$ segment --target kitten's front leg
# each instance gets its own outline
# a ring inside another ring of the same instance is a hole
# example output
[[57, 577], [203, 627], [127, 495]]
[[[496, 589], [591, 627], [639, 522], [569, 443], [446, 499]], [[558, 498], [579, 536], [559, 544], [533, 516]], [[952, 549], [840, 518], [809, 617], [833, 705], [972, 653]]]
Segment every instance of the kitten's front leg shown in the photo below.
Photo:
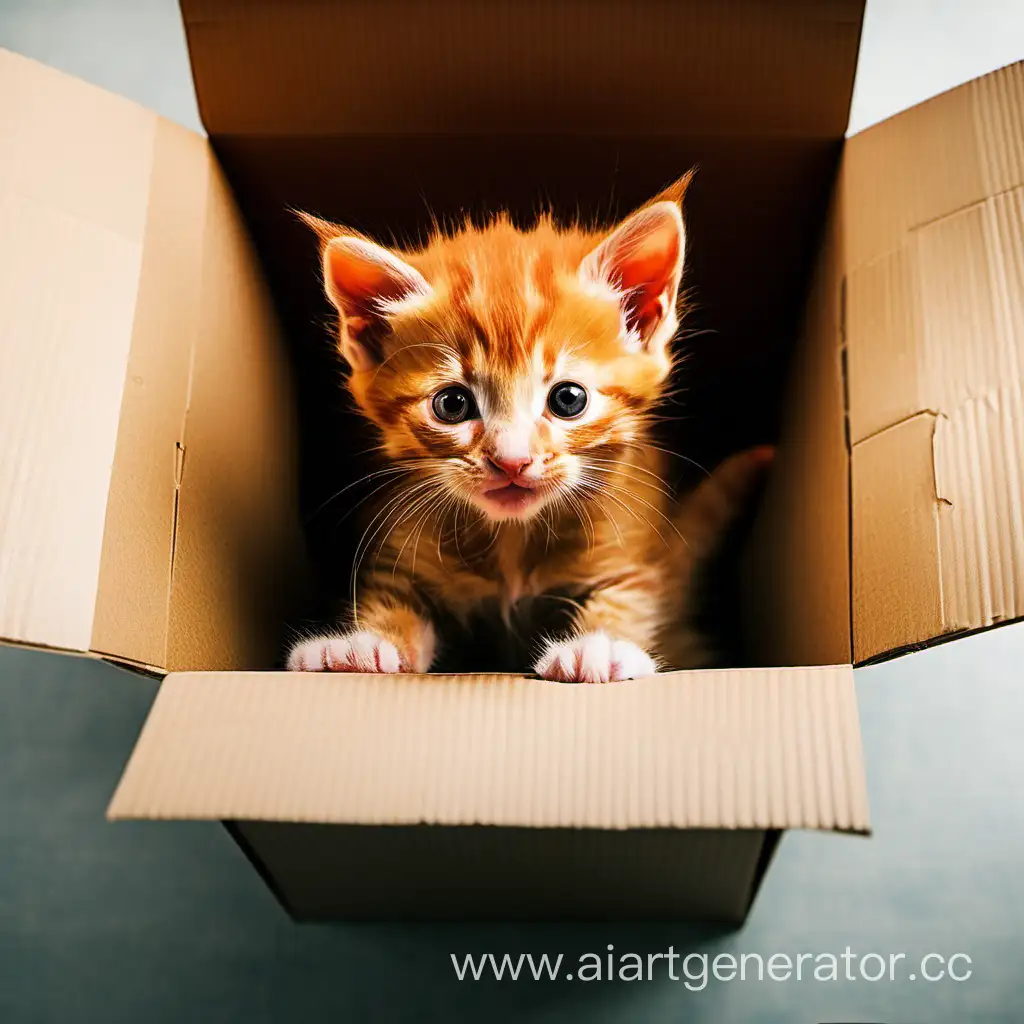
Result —
[[575, 628], [569, 636], [547, 642], [533, 670], [544, 678], [560, 682], [601, 683], [648, 676], [657, 673], [657, 664], [647, 650], [653, 643], [655, 627], [654, 600], [650, 580], [634, 578], [592, 593], [576, 619]]
[[324, 671], [378, 673], [427, 672], [433, 661], [436, 648], [436, 635], [432, 623], [416, 609], [398, 600], [369, 596], [360, 608], [359, 627], [320, 635], [298, 641], [290, 649], [286, 667], [293, 671]]

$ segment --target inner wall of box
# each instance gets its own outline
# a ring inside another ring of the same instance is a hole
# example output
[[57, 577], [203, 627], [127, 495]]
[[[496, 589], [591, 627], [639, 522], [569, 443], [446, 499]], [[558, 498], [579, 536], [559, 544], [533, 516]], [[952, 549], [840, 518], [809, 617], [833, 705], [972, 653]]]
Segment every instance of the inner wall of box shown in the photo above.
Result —
[[[310, 138], [223, 137], [213, 141], [252, 230], [293, 351], [302, 431], [302, 506], [322, 595], [302, 612], [314, 619], [329, 612], [331, 596], [344, 594], [360, 529], [357, 515], [342, 518], [367, 489], [353, 488], [348, 498], [313, 514], [335, 491], [373, 467], [364, 453], [374, 438], [348, 407], [331, 327], [333, 315], [322, 295], [315, 238], [288, 211], [302, 208], [390, 244], [422, 240], [434, 220], [480, 219], [497, 208], [509, 209], [518, 224], [528, 225], [539, 210], [550, 208], [558, 218], [614, 223], [693, 166], [699, 169], [686, 200], [688, 252], [684, 287], [691, 298], [680, 349], [687, 355], [676, 375], [680, 396], [663, 410], [670, 418], [658, 442], [682, 456], [671, 460], [671, 482], [685, 490], [701, 477], [695, 463], [710, 468], [731, 452], [778, 439], [788, 371], [840, 145], [839, 141], [759, 138], [365, 137]], [[738, 627], [735, 566], [745, 530], [739, 527], [709, 575], [714, 584], [705, 588], [704, 620], [728, 650], [731, 664], [747, 664]]]

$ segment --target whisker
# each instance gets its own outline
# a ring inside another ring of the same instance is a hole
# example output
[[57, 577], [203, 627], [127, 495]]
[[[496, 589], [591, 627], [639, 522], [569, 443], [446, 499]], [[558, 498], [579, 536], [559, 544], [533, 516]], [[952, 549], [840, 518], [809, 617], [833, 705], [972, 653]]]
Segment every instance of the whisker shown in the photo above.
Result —
[[608, 509], [606, 509], [600, 502], [596, 502], [597, 506], [602, 512], [615, 532], [620, 548], [626, 552], [625, 542], [618, 524]]
[[354, 504], [350, 509], [334, 522], [332, 529], [336, 530], [352, 515], [359, 510], [362, 505], [385, 489], [401, 482], [399, 478], [393, 478], [380, 484]]
[[[671, 545], [658, 528], [652, 523], [640, 516], [635, 509], [630, 508], [625, 502], [607, 489], [608, 485], [601, 482], [592, 480], [581, 476], [581, 483], [602, 497], [613, 502], [634, 518], [639, 523], [652, 529], [666, 547], [671, 550]], [[632, 497], [637, 497], [630, 492], [622, 491]]]
[[682, 539], [673, 521], [664, 512], [629, 489], [606, 481], [602, 481], [605, 486], [638, 501], [665, 521], [672, 529]]
[[462, 552], [458, 537], [458, 519], [459, 513], [462, 509], [462, 505], [461, 501], [456, 500], [455, 505], [455, 513], [453, 519], [453, 542], [460, 562], [463, 567], [467, 567], [468, 565]]
[[[646, 472], [640, 468], [627, 463], [618, 463], [613, 460], [597, 459], [588, 456], [581, 460], [585, 462], [596, 462], [605, 463], [615, 468], [609, 470], [599, 466], [590, 466], [586, 467], [598, 473], [612, 473], [619, 475], [628, 476], [626, 469], [631, 468]], [[674, 498], [674, 493], [669, 489], [666, 481], [656, 474], [648, 471], [647, 475], [660, 482], [661, 486], [645, 481], [637, 481], [646, 486], [670, 499]]]
[[544, 600], [560, 601], [569, 605], [576, 610], [582, 610], [584, 606], [579, 600], [565, 595], [550, 593], [543, 594]]
[[306, 526], [331, 503], [348, 491], [362, 483], [367, 482], [374, 478], [386, 475], [388, 476], [413, 471], [413, 469], [401, 466], [394, 466], [376, 470], [365, 475], [343, 487], [322, 502], [304, 521]]
[[[388, 536], [398, 526], [407, 521], [424, 509], [428, 512], [437, 492], [444, 487], [439, 481], [431, 480], [425, 482], [428, 486], [406, 510], [400, 521], [390, 530]], [[422, 520], [418, 520], [406, 536], [395, 558], [392, 573], [394, 579], [403, 554], [417, 526]], [[384, 540], [377, 554], [378, 559], [383, 548]]]
[[588, 555], [596, 548], [596, 536], [592, 520], [584, 505], [575, 498], [570, 491], [566, 491], [564, 495], [566, 501], [576, 514], [583, 528], [588, 540]]
[[[403, 499], [408, 499], [425, 487], [434, 484], [433, 480], [418, 482], [404, 492], [389, 500], [385, 505], [373, 518], [361, 537], [356, 549], [351, 578], [351, 585], [353, 616], [358, 626], [357, 601], [357, 592], [359, 571], [366, 553], [375, 538]], [[388, 530], [378, 549], [377, 556], [387, 538], [397, 523]], [[378, 520], [382, 520], [368, 539], [367, 535]]]
[[441, 524], [437, 532], [437, 553], [439, 565], [443, 566], [451, 577], [451, 571], [446, 564], [442, 550], [442, 542], [444, 538], [444, 521], [450, 509], [454, 510], [452, 521], [452, 538], [460, 563], [465, 567], [465, 562], [459, 549], [457, 534], [458, 516], [461, 505], [461, 500], [457, 494], [451, 493], [440, 508], [438, 513], [441, 520]]
[[700, 463], [693, 459], [681, 454], [659, 446], [652, 443], [647, 443], [641, 444], [637, 442], [627, 441], [621, 441], [623, 445], [630, 447], [642, 452], [647, 449], [652, 449], [682, 460], [694, 466], [707, 476], [711, 476], [710, 471]]
[[430, 516], [439, 510], [429, 502], [426, 506], [423, 514], [419, 521], [419, 528], [416, 533], [411, 559], [410, 574], [414, 578], [415, 576], [416, 560], [419, 542], [422, 537], [423, 530]]

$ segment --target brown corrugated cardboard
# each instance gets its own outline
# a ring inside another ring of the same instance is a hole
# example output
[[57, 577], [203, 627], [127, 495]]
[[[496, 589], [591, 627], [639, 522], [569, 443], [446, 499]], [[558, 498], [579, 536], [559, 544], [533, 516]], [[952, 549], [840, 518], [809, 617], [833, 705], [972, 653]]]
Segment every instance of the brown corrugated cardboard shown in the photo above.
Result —
[[[941, 96], [850, 139], [844, 152], [821, 261], [828, 269], [811, 288], [807, 324], [822, 303], [839, 317], [823, 329], [805, 330], [779, 464], [757, 532], [749, 616], [757, 620], [758, 652], [768, 662], [802, 661], [836, 636], [843, 599], [833, 589], [848, 573], [842, 551], [850, 543], [853, 658], [859, 662], [1024, 616], [1024, 506], [1020, 467], [1024, 464], [1024, 197], [1023, 64], [1017, 64]], [[836, 443], [840, 370], [845, 372], [848, 455]], [[790, 481], [798, 452], [822, 454], [800, 483]], [[848, 505], [852, 533], [835, 510]], [[848, 461], [852, 488], [847, 500], [843, 465]], [[794, 624], [814, 623], [806, 632]]]
[[[582, 874], [563, 892], [564, 910], [597, 916], [620, 901], [630, 914], [690, 914], [701, 897], [700, 911], [731, 920], [743, 915], [752, 895], [759, 855], [770, 832], [792, 827], [865, 832], [868, 826], [855, 700], [849, 666], [795, 670], [744, 670], [674, 673], [615, 686], [578, 688], [512, 677], [393, 677], [223, 673], [168, 676], [109, 810], [113, 818], [235, 819], [286, 904], [305, 917], [365, 909], [367, 896], [354, 896], [335, 872], [325, 897], [317, 871], [328, 850], [346, 850], [334, 826], [366, 826], [346, 855], [361, 879], [375, 862], [397, 863], [409, 843], [435, 852], [430, 864], [435, 886], [450, 887], [448, 916], [510, 913], [524, 885], [556, 867], [566, 843]], [[472, 869], [480, 848], [502, 845], [473, 833], [482, 827], [508, 834], [509, 851], [522, 852], [518, 881], [501, 898], [489, 871], [492, 901], [480, 905], [480, 891], [457, 880]], [[734, 850], [733, 878], [713, 900], [692, 874], [692, 857]], [[631, 898], [632, 884], [620, 879], [616, 899], [579, 883], [628, 867], [644, 897]], [[566, 830], [625, 830], [648, 834], [637, 843], [565, 839]], [[739, 833], [741, 837], [695, 840], [690, 830]], [[660, 884], [665, 890], [660, 904], [649, 899]], [[288, 830], [285, 822], [322, 826]]]
[[[283, 609], [303, 569], [295, 502], [294, 444], [290, 387], [282, 345], [243, 226], [206, 141], [132, 104], [5, 51], [0, 51], [0, 264], [0, 323], [5, 371], [0, 377], [0, 422], [9, 456], [0, 462], [0, 636], [6, 640], [85, 652], [164, 669], [265, 664], [277, 653]], [[210, 515], [233, 516], [211, 535]]]
[[4, 366], [0, 378], [0, 420], [5, 452], [0, 468], [0, 636], [36, 644], [85, 650], [90, 646], [106, 509], [143, 249], [156, 118], [132, 104], [83, 85], [68, 86], [68, 78], [10, 54], [0, 53], [0, 345]]
[[[936, 539], [937, 505], [931, 456], [934, 416], [924, 412], [855, 446], [852, 457], [852, 490], [855, 497], [852, 520], [853, 602], [857, 617], [855, 623], [855, 656], [860, 660], [880, 650], [890, 650], [904, 645], [908, 638], [936, 637], [942, 631]], [[874, 648], [865, 648], [863, 636], [873, 637]]]
[[957, 632], [981, 628], [1024, 616], [1024, 503], [1021, 478], [1024, 451], [1024, 145], [1024, 64], [1017, 64], [940, 96], [852, 139], [845, 149], [842, 199], [846, 233], [846, 322], [853, 485], [854, 657], [862, 660]]
[[203, 277], [197, 307], [202, 330], [195, 347], [181, 443], [166, 664], [170, 669], [267, 667], [278, 660], [283, 639], [281, 626], [305, 580], [298, 516], [295, 420], [290, 370], [276, 320], [252, 247], [219, 167], [211, 160], [206, 225], [202, 254]]
[[201, 116], [210, 136], [317, 136], [563, 133], [636, 136], [690, 135], [839, 138], [845, 132], [864, 0], [717, 0], [713, 3], [499, 0], [471, 4], [460, 0], [334, 0], [272, 0], [253, 5], [240, 0], [183, 0], [182, 6]]
[[483, 826], [367, 826], [284, 824], [277, 822], [248, 822], [229, 824], [229, 829], [284, 907], [297, 920], [449, 920], [595, 920], [688, 920], [739, 923], [744, 919], [777, 844], [779, 835], [758, 830], [650, 829], [641, 830], [498, 828]]
[[118, 437], [107, 500], [106, 522], [90, 649], [147, 664], [166, 666], [168, 611], [183, 425], [192, 364], [202, 266], [201, 255], [210, 164], [203, 139], [172, 124], [157, 121], [151, 171], [146, 182], [148, 193], [147, 223], [128, 363], [123, 382]]

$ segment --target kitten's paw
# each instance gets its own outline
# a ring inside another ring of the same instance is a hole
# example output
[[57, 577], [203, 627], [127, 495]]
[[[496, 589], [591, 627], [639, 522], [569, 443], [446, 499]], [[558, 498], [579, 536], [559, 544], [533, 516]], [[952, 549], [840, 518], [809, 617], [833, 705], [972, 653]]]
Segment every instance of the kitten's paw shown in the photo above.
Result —
[[408, 670], [396, 646], [389, 641], [367, 630], [361, 630], [338, 636], [323, 636], [301, 641], [294, 645], [287, 660], [287, 668], [292, 671], [322, 671], [378, 673], [400, 673]]
[[600, 630], [564, 640], [549, 643], [534, 668], [535, 672], [544, 678], [555, 681], [579, 683], [602, 683], [653, 675], [658, 671], [655, 662], [642, 648], [629, 641], [616, 639]]

